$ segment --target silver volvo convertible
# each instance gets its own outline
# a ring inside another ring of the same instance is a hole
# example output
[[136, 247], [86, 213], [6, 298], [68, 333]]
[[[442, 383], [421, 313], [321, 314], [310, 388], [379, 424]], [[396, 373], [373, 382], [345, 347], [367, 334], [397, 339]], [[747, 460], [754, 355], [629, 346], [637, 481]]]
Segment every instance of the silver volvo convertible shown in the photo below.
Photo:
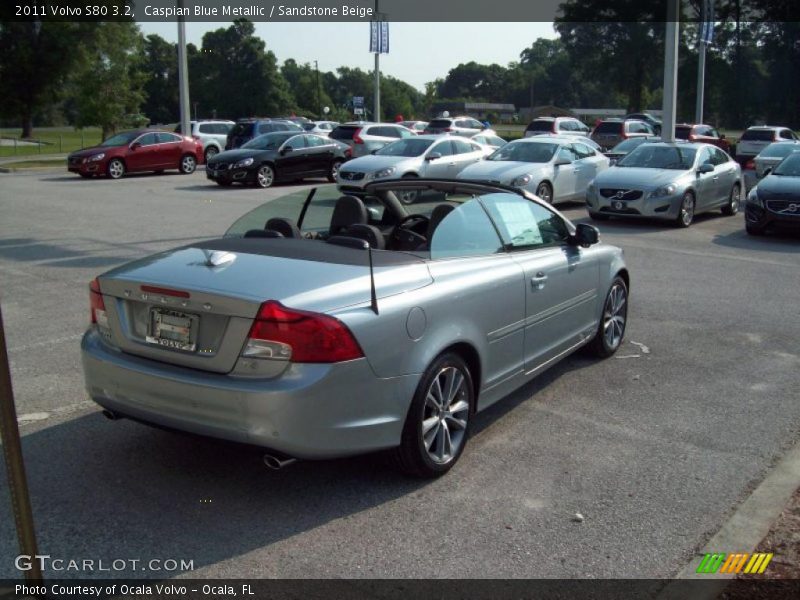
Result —
[[[333, 185], [297, 192], [264, 204], [237, 220], [222, 238], [195, 243], [135, 261], [101, 275], [90, 284], [91, 325], [81, 343], [87, 391], [109, 418], [129, 418], [151, 424], [257, 445], [266, 449], [265, 462], [275, 469], [296, 459], [319, 459], [386, 450], [403, 471], [420, 476], [440, 476], [458, 460], [467, 440], [471, 418], [581, 346], [600, 358], [613, 354], [622, 343], [628, 312], [629, 275], [620, 249], [600, 242], [594, 226], [571, 223], [555, 209], [521, 189], [472, 182], [419, 179], [369, 184], [360, 198], [340, 194]], [[413, 214], [398, 198], [410, 189], [418, 195]]]

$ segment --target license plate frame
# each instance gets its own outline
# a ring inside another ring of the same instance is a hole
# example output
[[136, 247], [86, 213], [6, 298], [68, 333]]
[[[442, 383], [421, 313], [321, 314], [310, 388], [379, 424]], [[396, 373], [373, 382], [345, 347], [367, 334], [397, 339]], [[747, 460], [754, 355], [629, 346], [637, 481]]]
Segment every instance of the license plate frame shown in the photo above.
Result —
[[150, 309], [147, 333], [145, 337], [146, 342], [163, 348], [187, 352], [194, 352], [197, 347], [197, 339], [199, 328], [200, 316], [168, 308], [154, 307]]

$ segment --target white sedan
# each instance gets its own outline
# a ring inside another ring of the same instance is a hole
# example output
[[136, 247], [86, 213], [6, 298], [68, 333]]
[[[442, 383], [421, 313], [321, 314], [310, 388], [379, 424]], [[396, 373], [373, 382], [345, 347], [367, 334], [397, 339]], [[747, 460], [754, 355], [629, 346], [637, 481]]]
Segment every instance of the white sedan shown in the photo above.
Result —
[[374, 181], [415, 177], [452, 179], [456, 177], [463, 169], [482, 160], [484, 156], [484, 148], [479, 144], [458, 136], [422, 135], [395, 141], [368, 155], [351, 160], [343, 164], [338, 173], [337, 181], [340, 191], [359, 194], [367, 184]]
[[587, 145], [569, 138], [537, 136], [513, 141], [502, 147], [484, 161], [466, 168], [457, 175], [458, 179], [494, 182], [521, 188], [531, 192], [549, 203], [585, 199], [586, 190], [597, 174], [609, 167], [609, 159]]

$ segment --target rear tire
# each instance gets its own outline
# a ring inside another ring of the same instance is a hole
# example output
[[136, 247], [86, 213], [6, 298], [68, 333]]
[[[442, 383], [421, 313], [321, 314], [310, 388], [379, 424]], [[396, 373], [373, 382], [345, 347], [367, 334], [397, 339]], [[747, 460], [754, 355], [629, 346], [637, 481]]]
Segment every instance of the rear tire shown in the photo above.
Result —
[[339, 170], [344, 161], [338, 160], [334, 160], [330, 168], [327, 178], [329, 182], [334, 183], [337, 181]]
[[457, 461], [467, 443], [471, 413], [475, 398], [472, 376], [467, 363], [457, 354], [449, 352], [438, 357], [425, 371], [412, 400], [404, 426], [400, 446], [392, 451], [392, 456], [397, 467], [408, 475], [426, 478], [438, 477], [450, 470]]
[[185, 175], [192, 174], [196, 170], [197, 162], [196, 158], [191, 155], [187, 154], [182, 157], [179, 165], [179, 169], [180, 173]]
[[741, 201], [741, 190], [740, 186], [737, 182], [733, 187], [727, 204], [721, 209], [723, 215], [729, 216], [733, 216], [738, 213]]
[[589, 353], [600, 358], [606, 358], [614, 354], [622, 344], [627, 324], [628, 298], [628, 289], [623, 278], [617, 275], [612, 283], [604, 301], [603, 312], [594, 338], [586, 347]]
[[214, 146], [209, 146], [205, 151], [204, 156], [205, 160], [205, 164], [208, 164], [209, 160], [213, 159], [220, 151]]

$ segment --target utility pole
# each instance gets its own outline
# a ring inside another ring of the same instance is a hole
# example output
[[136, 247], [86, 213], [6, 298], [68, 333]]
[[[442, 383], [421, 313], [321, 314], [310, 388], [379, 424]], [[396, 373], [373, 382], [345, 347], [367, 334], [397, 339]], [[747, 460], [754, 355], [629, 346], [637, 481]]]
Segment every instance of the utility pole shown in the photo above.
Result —
[[[191, 136], [190, 119], [191, 119], [189, 97], [188, 74], [188, 66], [186, 52], [186, 45], [185, 22], [183, 17], [179, 16], [177, 20], [178, 34], [178, 67], [180, 114], [181, 132], [183, 136]], [[180, 0], [178, 5], [182, 8], [184, 0]]]
[[675, 142], [675, 132], [677, 89], [677, 72], [679, 25], [680, 9], [679, 0], [667, 0], [667, 7], [665, 39], [665, 55], [664, 64], [662, 129], [661, 136], [664, 142]]
[[698, 38], [698, 65], [697, 82], [696, 101], [695, 122], [699, 124], [703, 122], [704, 96], [704, 88], [707, 48], [711, 41], [711, 33], [713, 26], [714, 11], [713, 10], [713, 0], [702, 0], [701, 9], [701, 27]]
[[[0, 313], [0, 431], [12, 506], [19, 544], [20, 554], [31, 557], [38, 555], [33, 518], [23, 458], [15, 405], [13, 395], [10, 371], [1, 312]], [[25, 579], [31, 583], [41, 583], [42, 577], [39, 560], [33, 560], [29, 569], [25, 571]]]
[[378, 30], [378, 41], [376, 42], [374, 62], [374, 120], [379, 122], [381, 113], [380, 102], [380, 49], [380, 19], [378, 9], [378, 0], [375, 0], [375, 18]]
[[318, 61], [315, 59], [316, 81], [316, 95], [317, 113], [320, 119], [322, 118], [322, 110], [320, 98], [321, 98], [320, 82], [320, 78], [318, 65]]

